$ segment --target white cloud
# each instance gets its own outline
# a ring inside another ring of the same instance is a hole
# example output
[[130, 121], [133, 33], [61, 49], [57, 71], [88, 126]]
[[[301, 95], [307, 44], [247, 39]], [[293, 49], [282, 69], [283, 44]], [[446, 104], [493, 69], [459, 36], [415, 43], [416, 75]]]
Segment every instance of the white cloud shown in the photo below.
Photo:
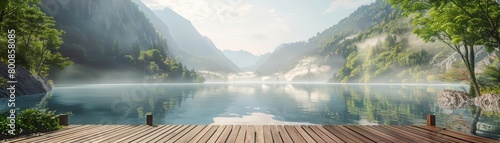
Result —
[[244, 3], [242, 0], [142, 0], [146, 5], [152, 9], [162, 9], [166, 7], [170, 8], [190, 20], [195, 21], [205, 22], [209, 21], [230, 22], [238, 21], [240, 17], [244, 16], [247, 13], [252, 9], [253, 5]]
[[351, 9], [359, 7], [359, 6], [368, 4], [374, 1], [372, 0], [335, 0], [330, 3], [330, 7], [326, 10], [325, 9], [325, 13], [329, 13], [334, 12], [339, 9]]

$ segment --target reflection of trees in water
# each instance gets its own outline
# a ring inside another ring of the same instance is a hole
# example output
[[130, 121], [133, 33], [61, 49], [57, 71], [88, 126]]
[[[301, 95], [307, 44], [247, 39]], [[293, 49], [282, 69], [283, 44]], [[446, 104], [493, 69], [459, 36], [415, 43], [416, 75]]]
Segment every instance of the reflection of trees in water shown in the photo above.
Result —
[[[190, 86], [165, 86], [161, 88], [156, 88], [147, 92], [150, 92], [146, 99], [142, 101], [136, 109], [134, 116], [141, 118], [144, 118], [148, 114], [153, 114], [153, 117], [159, 119], [154, 122], [158, 124], [163, 124], [163, 119], [168, 113], [173, 112], [184, 112], [178, 110], [182, 105], [185, 100], [189, 98], [194, 98], [194, 97], [199, 89], [199, 86], [188, 85]], [[133, 108], [129, 110], [134, 110]]]
[[389, 86], [385, 85], [384, 86], [374, 85], [365, 85], [364, 90], [360, 90], [357, 92], [364, 92], [363, 102], [357, 108], [365, 107], [365, 110], [360, 110], [362, 115], [369, 119], [369, 121], [380, 124], [393, 125], [400, 125], [415, 124], [420, 122], [418, 121], [413, 121], [413, 119], [424, 119], [426, 114], [430, 112], [430, 106], [432, 103], [428, 96], [427, 92], [421, 87], [412, 87], [411, 90], [405, 89], [400, 86], [393, 85]]
[[[318, 124], [359, 124], [361, 119], [367, 120], [372, 123], [395, 125], [405, 125], [410, 124], [425, 123], [425, 116], [431, 112], [431, 108], [434, 102], [433, 97], [428, 94], [427, 88], [421, 87], [417, 88], [413, 87], [409, 87], [405, 89], [400, 86], [376, 85], [368, 85], [364, 86], [358, 85], [332, 85], [312, 86], [305, 84], [294, 84], [293, 88], [298, 91], [294, 91], [303, 94], [307, 93], [307, 97], [304, 102], [294, 100], [290, 94], [277, 94], [279, 101], [261, 101], [277, 110], [272, 114], [280, 115], [286, 120], [300, 122], [306, 121]], [[313, 100], [313, 98], [325, 96], [330, 99]], [[313, 109], [305, 109], [304, 104], [311, 104]], [[276, 112], [277, 111], [283, 111], [281, 105], [285, 105], [287, 111], [283, 112]], [[296, 114], [283, 114], [287, 112]], [[412, 119], [423, 119], [415, 121]], [[280, 91], [279, 87], [275, 90]]]
[[[468, 104], [468, 101], [471, 101], [469, 97], [466, 97], [466, 92], [461, 92], [449, 90], [445, 90], [438, 93], [436, 101], [440, 108], [444, 110], [448, 110], [453, 111], [448, 113], [437, 113], [437, 117], [445, 117], [442, 124], [437, 125], [463, 132], [490, 138], [495, 139], [500, 139], [500, 113], [498, 108], [499, 104], [500, 96], [497, 95], [487, 94], [474, 98], [475, 105]], [[460, 109], [465, 109], [463, 113]]]
[[500, 139], [500, 112], [484, 111], [479, 107], [471, 105], [467, 108], [463, 110], [459, 113], [454, 112], [453, 114], [445, 113], [436, 113], [437, 118], [441, 117], [441, 123], [438, 122], [438, 126], [451, 129], [459, 132], [468, 133], [489, 138], [494, 139]]
[[[315, 124], [355, 124], [351, 119], [356, 117], [356, 116], [349, 114], [346, 109], [346, 105], [341, 96], [337, 96], [342, 89], [337, 86], [314, 85], [302, 84], [266, 84], [265, 87], [269, 87], [271, 90], [259, 91], [256, 94], [260, 96], [255, 96], [254, 99], [264, 107], [268, 109], [269, 113], [275, 116], [274, 119], [289, 122], [307, 122]], [[261, 97], [260, 95], [264, 95], [270, 97]]]

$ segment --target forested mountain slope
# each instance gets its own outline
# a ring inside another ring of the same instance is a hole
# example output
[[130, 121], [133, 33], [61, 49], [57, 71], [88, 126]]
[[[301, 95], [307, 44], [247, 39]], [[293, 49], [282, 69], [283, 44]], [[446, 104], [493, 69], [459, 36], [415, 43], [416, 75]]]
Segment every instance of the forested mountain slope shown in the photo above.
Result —
[[[284, 44], [279, 47], [273, 52], [271, 56], [257, 71], [268, 75], [275, 79], [289, 81], [324, 81], [329, 78], [331, 82], [436, 82], [437, 75], [445, 72], [456, 60], [456, 55], [452, 55], [453, 51], [445, 47], [445, 45], [438, 43], [425, 43], [412, 34], [413, 26], [411, 23], [411, 18], [403, 17], [400, 10], [392, 8], [390, 4], [382, 0], [379, 0], [369, 5], [359, 7], [356, 11], [338, 23], [306, 41]], [[485, 52], [478, 52], [478, 61], [487, 62], [489, 54]]]
[[[95, 79], [106, 80], [112, 82], [116, 79], [142, 79], [146, 74], [148, 79], [153, 80], [186, 81], [203, 81], [193, 70], [189, 70], [184, 66], [173, 59], [170, 54], [166, 39], [160, 35], [145, 14], [139, 10], [135, 4], [129, 0], [95, 0], [90, 1], [70, 0], [66, 1], [56, 1], [57, 11], [51, 11], [54, 9], [45, 9], [45, 11], [53, 14], [57, 29], [65, 31], [61, 48], [62, 55], [68, 57], [75, 62], [75, 65], [63, 71], [57, 71], [51, 75], [60, 81], [81, 80], [95, 81]], [[122, 74], [125, 72], [118, 72], [121, 74], [106, 74], [109, 73], [116, 73], [116, 71], [126, 71], [131, 74]]]

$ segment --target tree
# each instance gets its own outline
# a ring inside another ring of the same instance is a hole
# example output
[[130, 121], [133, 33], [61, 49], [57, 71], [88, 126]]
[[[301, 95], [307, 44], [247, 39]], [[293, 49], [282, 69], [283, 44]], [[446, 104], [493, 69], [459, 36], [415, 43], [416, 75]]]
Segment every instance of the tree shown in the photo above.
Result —
[[[0, 3], [0, 31], [5, 31], [12, 29], [15, 29], [16, 39], [16, 64], [26, 68], [34, 74], [42, 75], [42, 76], [47, 74], [50, 66], [55, 66], [62, 68], [73, 63], [63, 56], [58, 51], [63, 42], [61, 38], [65, 31], [55, 29], [55, 22], [52, 17], [47, 16], [37, 6], [41, 2], [38, 0], [5, 0]], [[0, 45], [7, 45], [3, 38], [0, 41]], [[7, 51], [6, 46], [1, 46], [0, 51]], [[6, 37], [6, 32], [1, 32], [0, 37]], [[5, 57], [1, 57], [0, 60], [5, 62]]]
[[[421, 14], [426, 12], [426, 11], [434, 9], [434, 10], [443, 8], [447, 6], [451, 6], [456, 9], [463, 18], [467, 18], [470, 23], [475, 25], [473, 28], [469, 30], [482, 34], [482, 38], [480, 44], [487, 46], [488, 50], [492, 52], [495, 48], [499, 53], [500, 47], [500, 2], [493, 0], [441, 0], [437, 1], [421, 0], [388, 0], [394, 6], [400, 5], [405, 11], [406, 16], [413, 13], [417, 13]], [[442, 12], [447, 13], [447, 11], [440, 11]]]
[[499, 38], [498, 39], [500, 16], [500, 10], [499, 5], [492, 0], [444, 0], [438, 1], [416, 0], [388, 0], [394, 6], [399, 6], [405, 11], [405, 15], [415, 14], [413, 24], [419, 26], [414, 29], [414, 33], [427, 42], [432, 42], [436, 40], [443, 42], [450, 48], [457, 52], [465, 65], [469, 76], [472, 96], [477, 96], [481, 95], [475, 72], [475, 52], [478, 45], [485, 45], [488, 47], [494, 47], [498, 48]]
[[120, 46], [119, 48], [119, 43], [115, 40], [113, 43], [112, 50], [113, 58], [116, 59], [120, 57], [121, 51]]
[[131, 52], [133, 53], [131, 53], [133, 57], [138, 58], [141, 52], [140, 47], [138, 43], [139, 42], [137, 42], [133, 44], [131, 48]]

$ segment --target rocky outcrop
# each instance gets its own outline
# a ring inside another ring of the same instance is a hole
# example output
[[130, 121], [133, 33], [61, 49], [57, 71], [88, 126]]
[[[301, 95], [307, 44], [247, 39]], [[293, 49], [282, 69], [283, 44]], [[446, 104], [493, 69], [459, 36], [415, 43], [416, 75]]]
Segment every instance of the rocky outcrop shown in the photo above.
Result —
[[456, 109], [460, 109], [468, 106], [471, 100], [471, 99], [466, 92], [453, 90], [446, 89], [442, 91], [441, 91], [437, 94], [436, 101], [439, 107], [443, 109], [449, 109], [453, 110]]
[[471, 105], [474, 105], [481, 108], [484, 111], [491, 111], [500, 112], [500, 94], [484, 94], [480, 96], [473, 98], [470, 97], [466, 92], [446, 89], [442, 91], [441, 91], [437, 94], [436, 101], [438, 106], [442, 109], [449, 110], [462, 109]]
[[[21, 67], [17, 67], [15, 68], [16, 72], [16, 79], [14, 79], [18, 82], [15, 84], [16, 96], [33, 95], [31, 94], [46, 93], [50, 91], [51, 91], [52, 87], [48, 84], [47, 80], [43, 79], [42, 77], [31, 74], [29, 71]], [[8, 66], [0, 62], [0, 76], [6, 79], [10, 79], [8, 77]], [[6, 88], [0, 88], [0, 98], [6, 98], [10, 95], [9, 91], [6, 90]]]
[[500, 111], [500, 94], [482, 94], [484, 95], [475, 98], [474, 100], [474, 104], [479, 107], [484, 111]]

